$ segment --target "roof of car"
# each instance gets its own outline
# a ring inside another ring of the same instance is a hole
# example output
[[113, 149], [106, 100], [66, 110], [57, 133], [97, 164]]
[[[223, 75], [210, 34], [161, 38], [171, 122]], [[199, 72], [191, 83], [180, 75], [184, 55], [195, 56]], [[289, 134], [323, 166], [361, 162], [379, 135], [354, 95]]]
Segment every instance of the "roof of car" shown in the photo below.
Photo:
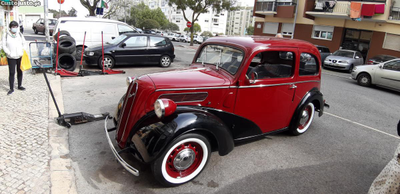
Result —
[[157, 37], [161, 37], [165, 38], [166, 37], [155, 34], [149, 34], [135, 33], [124, 33], [125, 35], [130, 36], [150, 36]]
[[129, 25], [127, 24], [126, 23], [115, 20], [107, 19], [92, 17], [62, 17], [57, 20], [62, 21], [82, 21], [99, 22], [104, 22], [117, 23], [122, 24]]
[[341, 51], [354, 52], [359, 52], [357, 51], [344, 49], [340, 49], [340, 50], [337, 51]]
[[259, 46], [265, 46], [266, 44], [270, 46], [292, 46], [306, 48], [315, 48], [314, 45], [306, 41], [294, 39], [285, 38], [281, 38], [264, 36], [254, 36], [234, 37], [236, 36], [226, 37], [225, 37], [218, 36], [207, 39], [206, 42], [218, 43], [222, 43], [227, 42], [244, 46], [245, 47], [253, 49]]

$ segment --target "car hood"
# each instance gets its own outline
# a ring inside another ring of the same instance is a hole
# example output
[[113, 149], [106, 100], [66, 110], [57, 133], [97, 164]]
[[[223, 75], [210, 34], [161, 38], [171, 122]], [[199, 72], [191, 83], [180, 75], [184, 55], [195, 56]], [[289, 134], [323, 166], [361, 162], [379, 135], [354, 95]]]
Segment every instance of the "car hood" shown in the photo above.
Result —
[[347, 61], [354, 60], [352, 58], [339, 56], [331, 56], [333, 55], [326, 57], [326, 59], [337, 60], [343, 61]]
[[[102, 47], [102, 46], [101, 44], [98, 44], [91, 46], [85, 49], [85, 51], [101, 51]], [[104, 49], [110, 48], [115, 46], [116, 45], [108, 44], [104, 44]]]
[[221, 86], [228, 83], [227, 79], [215, 70], [208, 68], [193, 68], [189, 69], [176, 71], [171, 71], [167, 72], [150, 74], [148, 75], [154, 83], [156, 89], [185, 88], [197, 88], [212, 87], [216, 87]]

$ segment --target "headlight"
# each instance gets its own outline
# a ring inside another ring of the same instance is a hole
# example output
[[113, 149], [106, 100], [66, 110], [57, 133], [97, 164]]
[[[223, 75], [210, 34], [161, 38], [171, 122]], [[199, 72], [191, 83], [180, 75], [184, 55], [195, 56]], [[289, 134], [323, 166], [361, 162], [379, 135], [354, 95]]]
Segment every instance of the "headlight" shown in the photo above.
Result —
[[157, 117], [161, 119], [165, 117], [170, 115], [175, 112], [177, 106], [175, 102], [169, 99], [158, 99], [154, 104], [154, 110]]
[[133, 81], [132, 77], [128, 77], [127, 76], [126, 81], [127, 86], [129, 86], [132, 81]]
[[341, 61], [341, 63], [348, 64], [350, 62], [346, 61]]
[[94, 52], [87, 52], [88, 57], [89, 56], [93, 56], [94, 54]]

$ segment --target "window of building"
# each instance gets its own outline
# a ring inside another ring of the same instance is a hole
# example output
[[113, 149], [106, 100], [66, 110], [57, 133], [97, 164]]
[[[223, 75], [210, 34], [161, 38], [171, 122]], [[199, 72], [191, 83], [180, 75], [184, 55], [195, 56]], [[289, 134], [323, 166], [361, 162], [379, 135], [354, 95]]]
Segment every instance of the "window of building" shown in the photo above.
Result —
[[209, 22], [209, 20], [205, 20], [205, 22]]
[[217, 23], [212, 24], [215, 26], [219, 26], [219, 24]]
[[180, 18], [176, 18], [176, 23], [180, 23]]
[[281, 33], [284, 35], [292, 35], [293, 31], [293, 24], [288, 23], [284, 23], [282, 24]]
[[279, 23], [277, 23], [265, 22], [264, 24], [263, 33], [268, 34], [277, 34], [278, 30]]
[[181, 11], [176, 11], [176, 14], [181, 14]]
[[318, 75], [319, 71], [319, 67], [317, 58], [313, 55], [308, 53], [301, 53], [300, 58], [299, 76], [314, 75]]
[[313, 29], [312, 38], [319, 39], [321, 39], [332, 40], [333, 36], [334, 27], [332, 26], [314, 26]]
[[215, 23], [218, 23], [218, 19], [213, 19], [214, 24]]
[[400, 51], [400, 45], [399, 43], [400, 39], [400, 35], [390, 34], [391, 33], [386, 33], [384, 41], [382, 48], [391, 50]]

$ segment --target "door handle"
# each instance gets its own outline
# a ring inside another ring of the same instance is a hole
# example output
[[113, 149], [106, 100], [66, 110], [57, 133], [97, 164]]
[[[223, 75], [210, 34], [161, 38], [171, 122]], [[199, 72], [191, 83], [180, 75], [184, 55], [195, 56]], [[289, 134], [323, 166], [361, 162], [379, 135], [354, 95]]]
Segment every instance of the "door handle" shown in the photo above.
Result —
[[293, 89], [297, 88], [298, 87], [294, 84], [293, 84], [288, 88]]

